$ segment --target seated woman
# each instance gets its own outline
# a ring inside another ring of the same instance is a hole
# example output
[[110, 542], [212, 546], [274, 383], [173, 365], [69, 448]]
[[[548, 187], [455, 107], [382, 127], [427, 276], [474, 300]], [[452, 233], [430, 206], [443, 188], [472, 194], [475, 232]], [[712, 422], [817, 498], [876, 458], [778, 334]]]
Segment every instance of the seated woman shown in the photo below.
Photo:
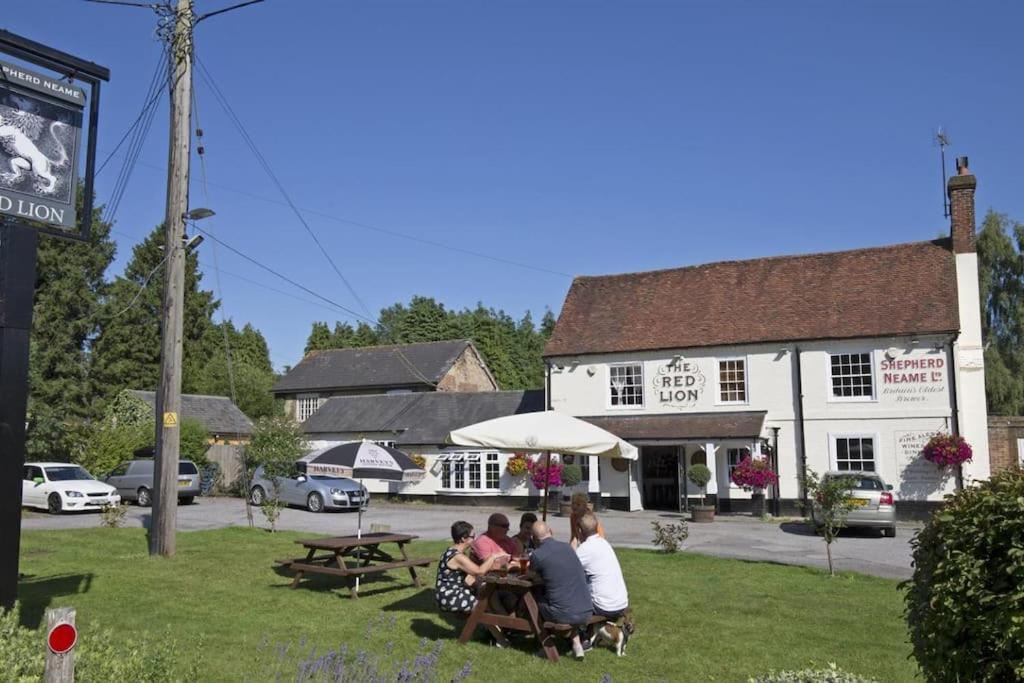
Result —
[[[490, 571], [496, 563], [508, 561], [509, 555], [505, 553], [491, 555], [488, 559], [479, 564], [475, 563], [466, 553], [475, 537], [472, 525], [464, 521], [457, 521], [451, 526], [452, 545], [444, 551], [439, 562], [435, 592], [435, 598], [440, 609], [445, 612], [460, 613], [469, 613], [477, 603], [476, 593], [473, 587], [477, 579]], [[509, 644], [507, 639], [497, 626], [487, 625], [486, 627], [499, 647], [505, 647]]]
[[[589, 506], [589, 500], [586, 493], [578, 492], [573, 494], [571, 501], [570, 534], [570, 543], [575, 550], [583, 540], [583, 536], [580, 529], [580, 521], [584, 514], [590, 513]], [[605, 532], [602, 526], [598, 520], [596, 534], [602, 538], [605, 538]]]

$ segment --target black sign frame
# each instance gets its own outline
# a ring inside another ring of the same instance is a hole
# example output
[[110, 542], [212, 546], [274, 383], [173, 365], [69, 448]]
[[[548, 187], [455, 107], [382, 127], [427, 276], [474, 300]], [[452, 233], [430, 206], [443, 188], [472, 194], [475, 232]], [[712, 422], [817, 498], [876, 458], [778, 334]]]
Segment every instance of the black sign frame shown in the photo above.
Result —
[[[77, 218], [77, 231], [59, 229], [8, 215], [0, 215], [0, 221], [24, 224], [39, 232], [75, 241], [86, 242], [90, 239], [92, 221], [95, 166], [101, 82], [110, 80], [109, 69], [9, 32], [0, 28], [0, 54], [4, 54], [60, 75], [72, 81], [78, 81], [88, 86], [87, 100], [88, 120], [83, 127], [87, 131], [86, 150], [81, 177], [84, 191], [82, 209]], [[77, 203], [72, 193], [73, 205]], [[72, 187], [73, 194], [78, 188]]]

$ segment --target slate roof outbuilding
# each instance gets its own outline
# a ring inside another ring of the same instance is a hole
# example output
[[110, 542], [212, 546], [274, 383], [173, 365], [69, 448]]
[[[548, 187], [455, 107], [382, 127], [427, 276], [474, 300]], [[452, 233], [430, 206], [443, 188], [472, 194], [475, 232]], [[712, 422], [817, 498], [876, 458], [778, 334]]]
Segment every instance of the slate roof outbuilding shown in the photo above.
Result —
[[285, 375], [276, 382], [272, 390], [275, 394], [308, 391], [338, 390], [383, 387], [403, 387], [430, 386], [440, 381], [464, 351], [473, 344], [468, 340], [447, 341], [326, 350], [310, 353]]
[[[218, 396], [182, 394], [181, 417], [197, 419], [212, 435], [227, 435], [250, 436], [253, 430], [253, 423], [228, 397]], [[130, 390], [130, 393], [154, 407], [156, 403], [155, 391]]]
[[545, 357], [647, 350], [659, 350], [774, 342], [955, 332], [959, 327], [955, 261], [947, 239], [837, 252], [722, 262], [656, 271], [592, 277], [577, 277], [569, 290], [554, 331], [544, 351]]
[[303, 430], [313, 439], [319, 434], [342, 433], [348, 434], [393, 432], [396, 445], [442, 445], [450, 431], [483, 421], [520, 413], [544, 411], [544, 392], [540, 390], [524, 391], [464, 392], [421, 392], [417, 393], [341, 396], [328, 399], [303, 424]]

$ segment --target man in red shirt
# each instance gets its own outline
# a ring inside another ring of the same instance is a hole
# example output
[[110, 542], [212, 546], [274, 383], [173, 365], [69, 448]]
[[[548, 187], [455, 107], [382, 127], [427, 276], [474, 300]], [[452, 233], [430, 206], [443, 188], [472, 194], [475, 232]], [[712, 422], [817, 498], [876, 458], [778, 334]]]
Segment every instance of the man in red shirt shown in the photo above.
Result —
[[492, 555], [498, 553], [507, 553], [514, 558], [518, 555], [519, 549], [515, 539], [508, 535], [510, 524], [508, 519], [504, 514], [494, 513], [488, 518], [487, 531], [476, 538], [471, 547], [472, 554], [481, 562], [486, 560]]

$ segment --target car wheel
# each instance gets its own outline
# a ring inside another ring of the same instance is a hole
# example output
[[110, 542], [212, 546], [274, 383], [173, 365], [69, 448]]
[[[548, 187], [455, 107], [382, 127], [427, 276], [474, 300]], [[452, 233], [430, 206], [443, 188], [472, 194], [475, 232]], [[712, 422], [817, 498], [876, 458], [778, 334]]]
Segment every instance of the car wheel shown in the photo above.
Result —
[[51, 514], [60, 514], [62, 511], [62, 504], [60, 496], [58, 493], [51, 493], [48, 498], [47, 503], [48, 512]]
[[150, 490], [145, 487], [140, 487], [137, 492], [137, 502], [140, 507], [150, 507], [152, 504], [152, 499]]
[[250, 500], [251, 504], [258, 506], [262, 505], [266, 499], [265, 490], [260, 486], [255, 486], [251, 489], [250, 496]]
[[307, 499], [307, 509], [311, 512], [318, 513], [323, 511], [324, 507], [324, 501], [322, 496], [315, 492], [309, 495]]
[[185, 505], [192, 505], [194, 501], [194, 496], [186, 496], [179, 499], [180, 504]]
[[895, 527], [886, 527], [882, 529], [882, 533], [883, 537], [894, 538], [896, 534], [896, 530]]

